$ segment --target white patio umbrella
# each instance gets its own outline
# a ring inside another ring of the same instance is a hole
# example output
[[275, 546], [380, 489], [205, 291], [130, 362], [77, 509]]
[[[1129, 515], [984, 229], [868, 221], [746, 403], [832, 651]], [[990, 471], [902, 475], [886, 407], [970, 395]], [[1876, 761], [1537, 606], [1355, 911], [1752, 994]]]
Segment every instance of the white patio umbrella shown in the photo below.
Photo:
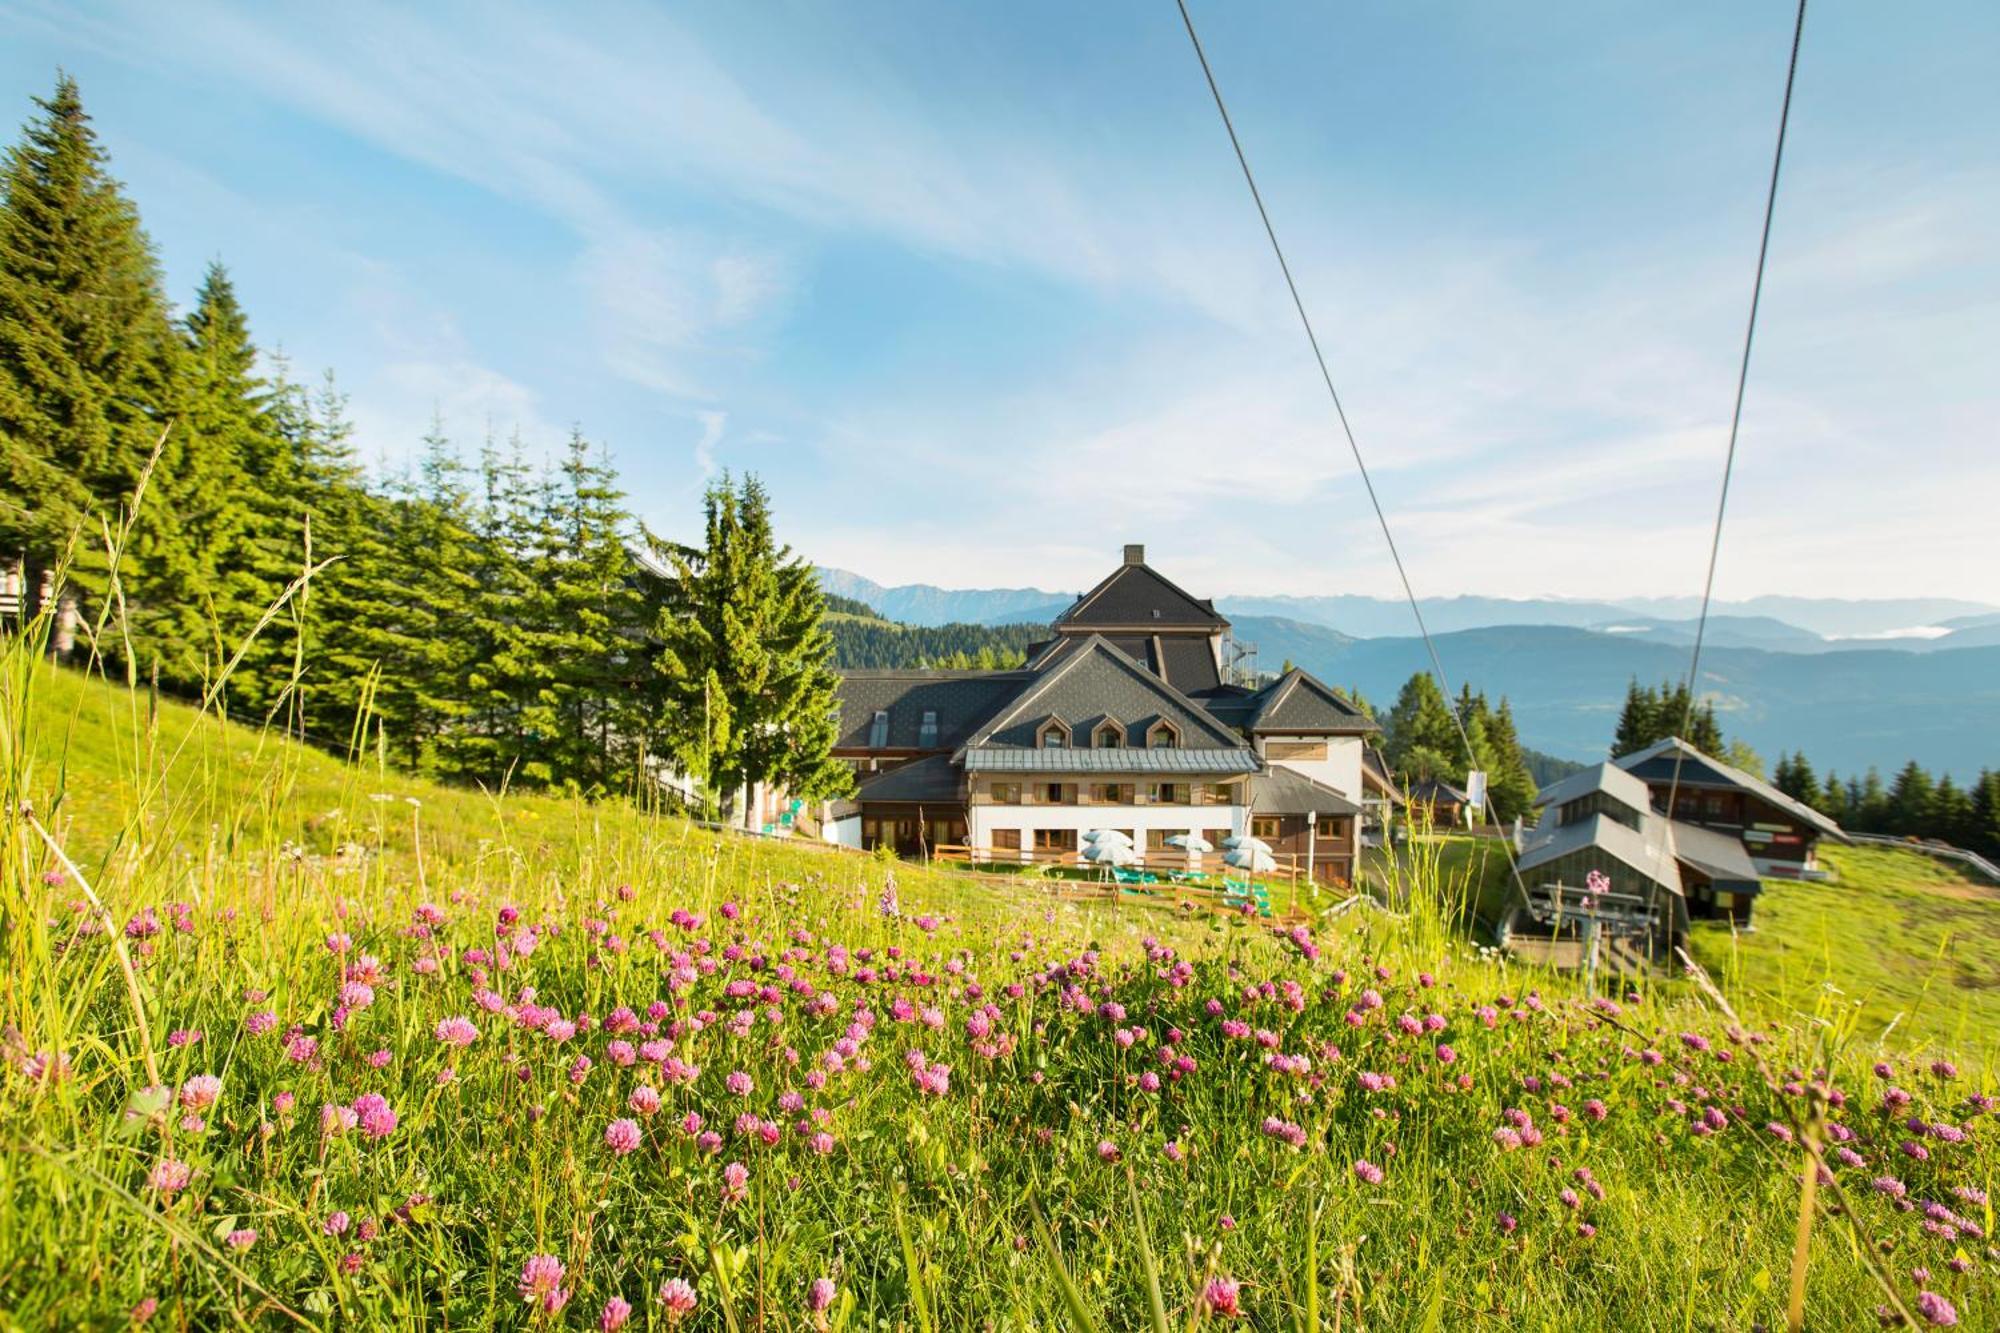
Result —
[[1129, 850], [1134, 846], [1130, 837], [1121, 831], [1113, 829], [1093, 829], [1083, 835], [1083, 842], [1093, 845], [1111, 845], [1122, 846]]
[[1192, 853], [1199, 854], [1214, 851], [1214, 845], [1200, 835], [1184, 834], [1176, 834], [1165, 839], [1168, 845]]
[[1223, 846], [1233, 852], [1248, 849], [1258, 851], [1268, 855], [1272, 850], [1268, 843], [1249, 835], [1234, 835], [1224, 839]]
[[1224, 860], [1226, 865], [1253, 873], [1269, 873], [1277, 870], [1277, 864], [1268, 847], [1254, 839], [1248, 839], [1225, 855]]
[[1136, 854], [1129, 844], [1107, 840], [1092, 843], [1083, 850], [1081, 858], [1094, 864], [1110, 866], [1128, 865], [1136, 859]]

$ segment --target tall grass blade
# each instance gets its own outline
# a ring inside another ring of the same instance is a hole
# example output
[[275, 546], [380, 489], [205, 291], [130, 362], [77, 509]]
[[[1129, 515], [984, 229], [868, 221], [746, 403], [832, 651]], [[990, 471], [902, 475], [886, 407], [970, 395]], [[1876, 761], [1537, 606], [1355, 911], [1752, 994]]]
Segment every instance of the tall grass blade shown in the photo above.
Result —
[[1129, 1197], [1145, 1283], [1150, 1324], [1154, 1333], [1170, 1333], [1161, 1287], [1158, 1265], [1146, 1225], [1143, 1210], [1137, 1193], [1135, 1172], [1129, 1162], [1126, 1171]]

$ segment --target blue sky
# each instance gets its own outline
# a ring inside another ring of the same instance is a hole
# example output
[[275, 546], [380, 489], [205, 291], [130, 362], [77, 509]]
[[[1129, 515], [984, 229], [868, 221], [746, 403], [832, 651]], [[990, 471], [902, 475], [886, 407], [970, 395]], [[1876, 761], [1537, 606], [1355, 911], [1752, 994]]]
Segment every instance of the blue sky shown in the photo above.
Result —
[[[335, 368], [371, 457], [407, 458], [435, 409], [468, 449], [490, 429], [551, 450], [574, 423], [608, 446], [647, 522], [691, 536], [700, 488], [716, 468], [757, 471], [774, 491], [782, 532], [806, 555], [887, 582], [1088, 587], [1128, 539], [1199, 591], [1399, 594], [1390, 565], [1171, 3], [530, 5], [0, 3], [0, 83], [18, 124], [61, 65], [74, 74], [184, 301], [211, 257], [230, 265], [262, 339], [307, 372]], [[1194, 7], [1420, 592], [1604, 597], [1699, 590], [1792, 17], [1789, 4], [1231, 4]], [[2000, 334], [2000, 6], [1956, 0], [1911, 7], [1821, 0], [1810, 16], [1718, 594], [2000, 596], [2000, 380], [1992, 371]]]

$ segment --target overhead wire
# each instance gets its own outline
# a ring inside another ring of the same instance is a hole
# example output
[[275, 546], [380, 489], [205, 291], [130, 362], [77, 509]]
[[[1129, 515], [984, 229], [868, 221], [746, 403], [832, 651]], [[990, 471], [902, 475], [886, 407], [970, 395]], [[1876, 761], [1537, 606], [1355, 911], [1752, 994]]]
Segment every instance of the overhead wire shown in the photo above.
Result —
[[[1450, 684], [1372, 477], [1332, 377], [1323, 350], [1186, 1], [1176, 0], [1179, 13], [1314, 357], [1342, 433], [1362, 481], [1449, 712], [1471, 765], [1479, 762], [1464, 721], [1452, 700]], [[1696, 682], [1717, 567], [1766, 266], [1807, 2], [1799, 0], [1766, 200], [1754, 280], [1699, 618], [1690, 663], [1682, 728], [1685, 732], [1692, 717]], [[1502, 839], [1515, 886], [1525, 901], [1527, 894], [1511, 839]], [[1670, 822], [1680, 781], [1684, 749], [1678, 748], [1665, 814]]]

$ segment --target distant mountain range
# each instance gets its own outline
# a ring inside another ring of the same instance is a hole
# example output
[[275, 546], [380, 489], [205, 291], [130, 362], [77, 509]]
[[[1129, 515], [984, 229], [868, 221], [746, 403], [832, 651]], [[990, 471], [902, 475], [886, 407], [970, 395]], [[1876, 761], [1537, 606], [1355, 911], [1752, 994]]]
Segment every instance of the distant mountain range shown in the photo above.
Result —
[[[1911, 758], [1964, 779], [2000, 762], [2000, 608], [1949, 599], [1822, 599], [1764, 597], [1713, 606], [1704, 641], [1702, 690], [1715, 698], [1724, 728], [1770, 757], [1782, 750], [1803, 750], [1818, 768], [1890, 770]], [[1584, 761], [1602, 758], [1630, 679], [1655, 684], [1685, 673], [1698, 604], [1686, 599], [1635, 599], [1624, 603], [1460, 597], [1423, 600], [1424, 615], [1453, 686], [1466, 679], [1493, 698], [1510, 697], [1525, 744], [1563, 758]], [[1378, 708], [1386, 708], [1409, 675], [1430, 665], [1406, 603], [1346, 595], [1325, 597], [1226, 597], [1217, 600], [1240, 642], [1256, 644], [1258, 669], [1273, 672], [1288, 659], [1337, 686], [1358, 689]], [[888, 587], [837, 569], [820, 571], [828, 590], [865, 602], [892, 619], [916, 624], [1049, 622], [1074, 596], [1033, 589], [950, 590], [924, 585]]]

